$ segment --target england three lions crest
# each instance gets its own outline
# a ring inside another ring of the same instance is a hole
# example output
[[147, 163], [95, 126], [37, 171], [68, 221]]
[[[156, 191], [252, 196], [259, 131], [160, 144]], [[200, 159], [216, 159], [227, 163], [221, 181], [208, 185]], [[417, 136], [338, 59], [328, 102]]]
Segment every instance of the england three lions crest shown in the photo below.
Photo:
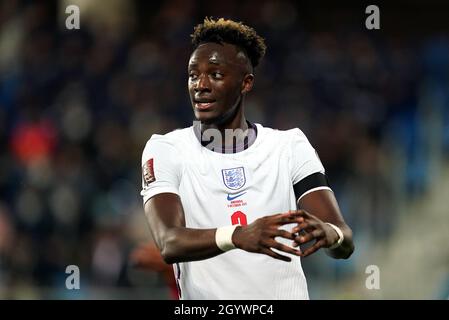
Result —
[[223, 169], [222, 171], [223, 181], [226, 187], [232, 190], [237, 190], [241, 188], [245, 185], [246, 181], [245, 173], [243, 167], [236, 167], [238, 168]]

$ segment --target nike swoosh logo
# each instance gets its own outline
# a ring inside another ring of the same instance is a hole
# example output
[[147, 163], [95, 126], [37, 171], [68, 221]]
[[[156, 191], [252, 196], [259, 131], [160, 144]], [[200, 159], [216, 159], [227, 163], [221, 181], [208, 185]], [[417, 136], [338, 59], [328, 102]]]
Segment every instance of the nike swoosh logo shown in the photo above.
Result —
[[243, 192], [243, 193], [235, 195], [236, 196], [231, 196], [229, 193], [227, 196], [227, 200], [230, 201], [231, 201], [245, 194], [247, 192]]

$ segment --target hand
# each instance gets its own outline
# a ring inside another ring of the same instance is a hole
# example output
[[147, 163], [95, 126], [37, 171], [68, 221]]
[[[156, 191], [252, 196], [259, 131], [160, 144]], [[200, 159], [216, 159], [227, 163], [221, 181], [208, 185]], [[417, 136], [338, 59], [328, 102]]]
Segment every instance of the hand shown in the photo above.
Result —
[[293, 233], [278, 228], [286, 224], [296, 223], [300, 224], [303, 220], [298, 220], [302, 218], [302, 213], [293, 211], [285, 214], [278, 214], [257, 219], [252, 223], [246, 226], [237, 227], [234, 232], [232, 239], [235, 246], [240, 249], [250, 252], [266, 254], [276, 259], [289, 262], [291, 258], [277, 253], [272, 250], [272, 248], [288, 253], [299, 256], [301, 254], [300, 250], [284, 245], [275, 240], [276, 237], [282, 237], [287, 239], [294, 240], [296, 235]]
[[[293, 243], [293, 247], [299, 247], [299, 245], [307, 243], [315, 239], [315, 243], [301, 254], [302, 257], [306, 257], [312, 254], [321, 248], [327, 248], [331, 246], [338, 241], [339, 237], [336, 231], [330, 226], [322, 221], [318, 218], [311, 214], [303, 210], [297, 210], [296, 212], [300, 214], [300, 216], [297, 220], [299, 221], [298, 225], [291, 230], [296, 235]], [[299, 233], [303, 231], [302, 235]]]
[[130, 262], [133, 267], [138, 268], [159, 272], [163, 272], [168, 271], [173, 272], [173, 268], [169, 265], [164, 262], [161, 255], [160, 251], [154, 243], [149, 243], [145, 244], [142, 244], [137, 247], [133, 249], [130, 255]]

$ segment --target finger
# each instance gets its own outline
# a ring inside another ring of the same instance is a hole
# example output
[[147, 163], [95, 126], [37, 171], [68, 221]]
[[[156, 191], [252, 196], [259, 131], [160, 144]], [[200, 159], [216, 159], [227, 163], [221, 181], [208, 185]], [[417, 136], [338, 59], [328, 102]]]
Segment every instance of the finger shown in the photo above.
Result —
[[265, 216], [265, 218], [272, 219], [274, 219], [276, 221], [280, 221], [282, 219], [291, 217], [289, 218], [293, 219], [294, 218], [291, 218], [295, 216], [294, 212], [290, 211], [283, 213], [272, 214], [274, 215]]
[[299, 215], [304, 211], [300, 209], [298, 210], [289, 210], [288, 213], [291, 214], [299, 214]]
[[313, 231], [309, 232], [304, 235], [297, 236], [294, 240], [300, 244], [303, 244], [312, 241], [312, 240], [320, 238], [324, 235], [324, 231], [321, 229], [314, 229]]
[[323, 247], [325, 243], [325, 241], [326, 240], [322, 239], [318, 241], [315, 244], [309, 248], [301, 255], [303, 258], [308, 256], [312, 254], [318, 250], [319, 249]]
[[286, 213], [281, 215], [284, 215], [294, 217], [299, 217], [303, 216], [304, 212], [303, 210], [290, 210]]
[[294, 210], [290, 212], [296, 215], [296, 216], [300, 216], [305, 217], [310, 216], [310, 213], [302, 209], [297, 209], [299, 210]]
[[291, 216], [290, 213], [281, 213], [270, 216], [265, 217], [268, 218], [270, 222], [273, 221], [273, 223], [277, 224], [281, 224], [281, 221], [285, 220], [290, 221], [291, 218], [288, 218]]
[[295, 216], [304, 217], [306, 217], [308, 213], [305, 211], [301, 209], [297, 210], [294, 211]]
[[273, 248], [277, 249], [277, 250], [299, 256], [301, 255], [301, 251], [285, 245], [274, 240], [268, 244], [271, 246], [269, 247]]
[[305, 221], [307, 222], [302, 223], [296, 227], [300, 228], [299, 229], [298, 233], [302, 231], [310, 232], [314, 230], [318, 224], [316, 221], [310, 220]]
[[265, 254], [272, 257], [273, 258], [284, 261], [288, 262], [292, 261], [290, 260], [292, 259], [286, 256], [281, 255], [275, 252], [270, 249], [266, 248], [263, 248], [261, 251], [261, 253]]
[[295, 214], [291, 214], [293, 215], [283, 216], [285, 215], [278, 217], [277, 221], [276, 221], [278, 225], [281, 225], [293, 223], [302, 223], [304, 220], [304, 218], [299, 216]]
[[293, 241], [291, 245], [293, 248], [298, 248], [299, 251], [300, 249], [300, 244], [298, 242], [294, 241]]
[[302, 230], [304, 230], [310, 226], [311, 225], [307, 222], [303, 222], [299, 224], [292, 229], [292, 233], [298, 233]]
[[273, 234], [274, 237], [280, 237], [285, 238], [290, 240], [294, 240], [296, 236], [296, 235], [292, 233], [282, 229], [277, 229]]

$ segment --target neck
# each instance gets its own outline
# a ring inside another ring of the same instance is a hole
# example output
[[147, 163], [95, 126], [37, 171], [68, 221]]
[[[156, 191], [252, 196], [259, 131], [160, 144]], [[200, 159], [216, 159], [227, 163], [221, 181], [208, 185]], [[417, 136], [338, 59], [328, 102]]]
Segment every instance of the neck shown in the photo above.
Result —
[[212, 123], [201, 123], [201, 131], [203, 132], [209, 129], [214, 129], [220, 131], [224, 136], [225, 130], [235, 130], [240, 129], [244, 131], [248, 129], [246, 118], [244, 114], [244, 107], [243, 103], [244, 101], [243, 96], [240, 96], [236, 105], [227, 112], [221, 116], [218, 120]]
[[242, 111], [240, 110], [233, 118], [228, 121], [226, 121], [222, 123], [213, 123], [209, 124], [201, 123], [201, 131], [203, 132], [206, 130], [210, 129], [214, 129], [220, 131], [223, 135], [225, 132], [225, 130], [235, 130], [240, 129], [244, 131], [248, 130], [248, 125], [246, 119], [246, 118]]
[[[201, 132], [203, 137], [208, 137], [211, 132], [216, 137], [211, 145], [213, 147], [218, 150], [222, 150], [229, 149], [232, 151], [238, 144], [243, 146], [248, 135], [248, 124], [245, 117], [242, 113], [238, 113], [232, 120], [226, 123], [216, 124], [201, 124]], [[215, 134], [213, 132], [217, 132]]]
[[248, 144], [248, 136], [250, 135], [255, 137], [253, 130], [249, 130], [248, 123], [243, 112], [243, 102], [241, 99], [237, 106], [229, 111], [229, 114], [226, 114], [221, 117], [221, 121], [217, 121], [213, 123], [201, 123], [200, 128], [200, 135], [202, 143], [206, 140], [209, 149], [221, 150], [218, 152], [227, 152], [224, 150], [236, 150], [239, 148], [246, 148]]

